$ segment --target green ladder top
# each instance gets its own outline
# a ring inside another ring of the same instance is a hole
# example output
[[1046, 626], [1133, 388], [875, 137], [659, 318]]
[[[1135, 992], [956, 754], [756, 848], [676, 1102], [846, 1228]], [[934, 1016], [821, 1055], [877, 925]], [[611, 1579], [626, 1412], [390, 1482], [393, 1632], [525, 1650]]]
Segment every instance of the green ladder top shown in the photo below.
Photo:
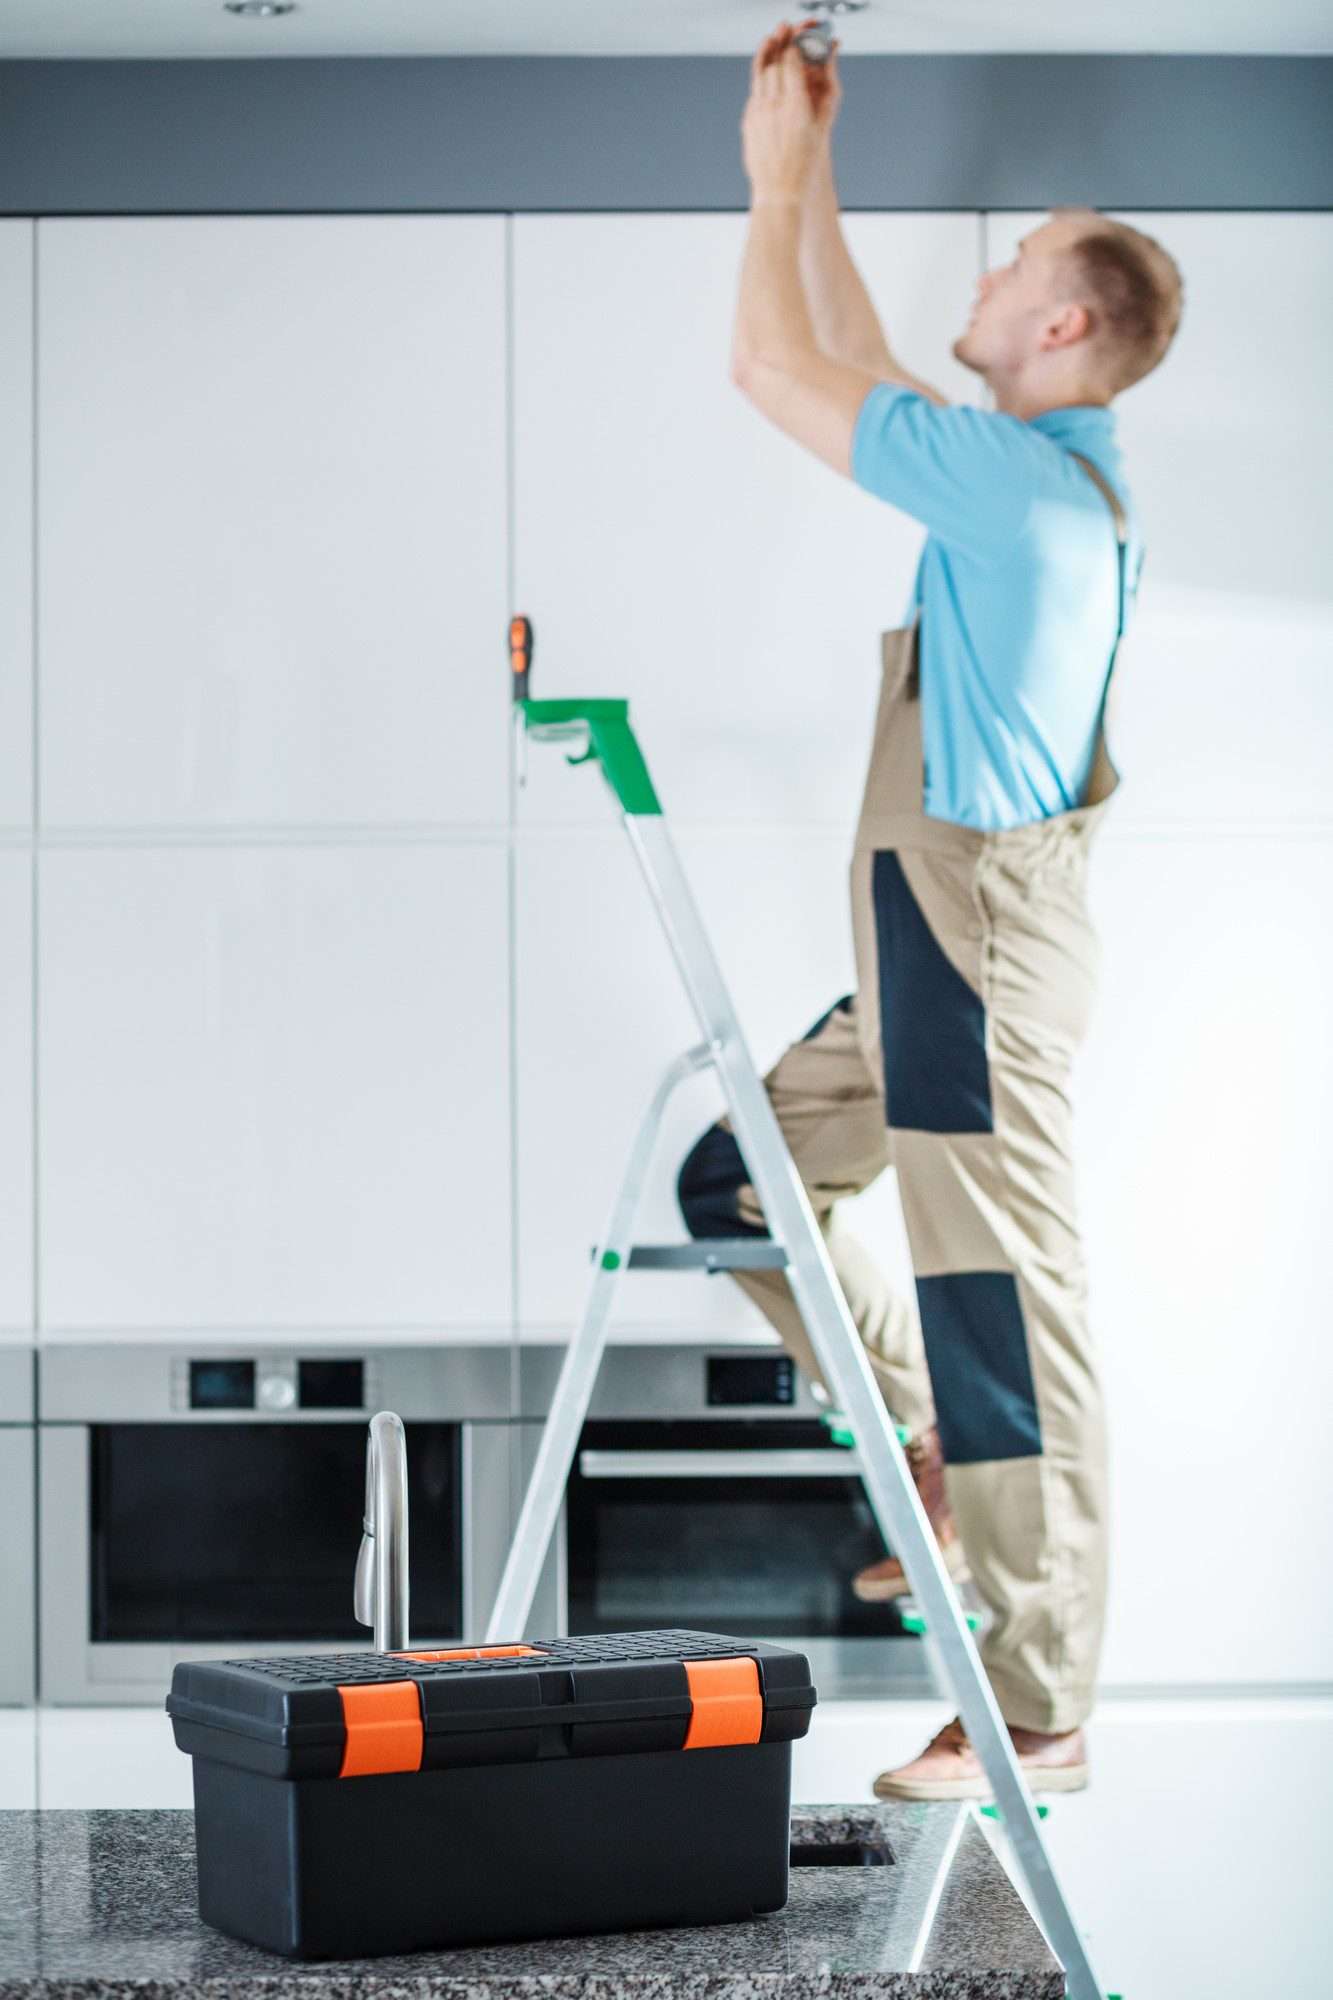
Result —
[[638, 743], [628, 719], [628, 701], [611, 699], [543, 700], [524, 698], [516, 704], [523, 714], [528, 732], [536, 738], [567, 736], [576, 725], [586, 726], [589, 746], [583, 756], [569, 758], [571, 765], [597, 760], [624, 813], [631, 815], [661, 815], [662, 809]]

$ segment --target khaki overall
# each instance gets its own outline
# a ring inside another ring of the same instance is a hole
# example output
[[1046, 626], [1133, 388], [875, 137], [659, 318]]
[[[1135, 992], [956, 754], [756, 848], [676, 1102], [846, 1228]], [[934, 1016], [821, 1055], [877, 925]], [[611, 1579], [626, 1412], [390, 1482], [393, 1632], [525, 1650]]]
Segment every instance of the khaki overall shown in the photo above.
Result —
[[[1076, 1221], [1067, 1079], [1095, 997], [1096, 945], [1083, 900], [1086, 853], [1118, 779], [1100, 727], [1085, 805], [1011, 830], [984, 832], [925, 816], [915, 627], [883, 635], [883, 690], [850, 874], [858, 987], [781, 1056], [765, 1082], [890, 1411], [915, 1432], [938, 1422], [951, 1507], [974, 1578], [993, 1615], [980, 1650], [1007, 1722], [1046, 1733], [1072, 1730], [1090, 1713], [1103, 1621], [1106, 1573], [1106, 1446], [1103, 1407], [1087, 1325], [1085, 1272]], [[678, 1193], [693, 1235], [767, 1233], [726, 1120], [706, 1132], [683, 1166]], [[896, 1169], [916, 1280], [916, 1314], [838, 1218], [837, 1201], [866, 1187], [891, 1163]], [[784, 1273], [734, 1273], [811, 1377], [819, 1375]], [[1111, 507], [1120, 551], [1122, 621], [1125, 515], [1106, 481], [1080, 458]]]

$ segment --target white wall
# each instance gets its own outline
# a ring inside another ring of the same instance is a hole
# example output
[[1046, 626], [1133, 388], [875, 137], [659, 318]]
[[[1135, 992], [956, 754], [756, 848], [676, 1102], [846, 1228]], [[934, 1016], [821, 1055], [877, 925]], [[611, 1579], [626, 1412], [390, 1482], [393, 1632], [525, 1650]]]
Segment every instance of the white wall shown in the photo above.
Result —
[[[1333, 218], [1310, 216], [1126, 216], [1160, 236], [1184, 270], [1186, 301], [1180, 336], [1160, 369], [1124, 397], [1120, 426], [1148, 545], [1141, 597], [1125, 653], [1114, 741], [1126, 778], [1092, 869], [1092, 900], [1104, 956], [1102, 998], [1077, 1081], [1081, 1172], [1094, 1310], [1116, 1442], [1112, 1591], [1105, 1671], [1112, 1682], [1327, 1682], [1333, 1662], [1333, 1620], [1324, 1591], [1310, 1587], [1309, 1550], [1333, 1529], [1323, 1414], [1333, 1399], [1333, 1241], [1328, 1230], [1323, 1130], [1333, 1098], [1333, 1061], [1321, 1017], [1333, 977], [1333, 904], [1333, 503], [1333, 400], [1328, 393], [1326, 329], [1333, 314]], [[990, 255], [1001, 260], [1037, 218], [991, 218]], [[1240, 1609], [1251, 1586], [1267, 1609], [1261, 1618]]]
[[[37, 860], [41, 1331], [364, 1328], [545, 1333], [568, 1324], [638, 1102], [690, 1028], [600, 778], [534, 750], [527, 790], [510, 797], [502, 633], [511, 602], [536, 620], [538, 693], [627, 693], [760, 1062], [768, 1062], [851, 981], [844, 873], [878, 671], [877, 632], [901, 616], [920, 533], [768, 430], [725, 379], [740, 219], [684, 216], [63, 220], [38, 226], [38, 706], [31, 728], [30, 407], [22, 341], [31, 321], [31, 225], [0, 224], [0, 310], [21, 358], [0, 392], [0, 565], [0, 925], [0, 1250], [0, 1324], [28, 1325], [32, 1309], [30, 871]], [[1190, 215], [1153, 224], [1186, 267], [1190, 304], [1178, 354], [1124, 404], [1125, 439], [1151, 551], [1117, 736], [1128, 779], [1095, 868], [1105, 993], [1080, 1080], [1084, 1203], [1120, 1462], [1109, 1678], [1125, 1683], [1330, 1682], [1333, 1635], [1305, 1553], [1329, 1526], [1322, 1434], [1333, 1279], [1320, 1207], [1330, 875], [1328, 413], [1320, 340], [1329, 321], [1329, 219]], [[905, 360], [966, 395], [946, 352], [980, 265], [980, 217], [856, 216], [852, 239]], [[760, 1322], [717, 1281], [629, 1281], [622, 1324], [724, 1330]], [[676, 1235], [671, 1169], [713, 1108], [703, 1087], [675, 1111], [644, 1228]], [[908, 1275], [891, 1177], [857, 1203], [858, 1226]], [[1022, 219], [989, 219], [992, 256]]]
[[[1325, 1699], [1131, 1699], [1103, 1701], [1088, 1733], [1092, 1783], [1083, 1794], [1051, 1797], [1043, 1838], [1100, 1977], [1111, 1992], [1142, 2000], [1255, 2000], [1258, 1995], [1314, 2000], [1328, 1989], [1323, 1883], [1327, 1865], [1326, 1794], [1333, 1772], [1333, 1701]], [[793, 1745], [793, 1798], [800, 1802], [869, 1801], [873, 1775], [915, 1755], [950, 1713], [943, 1703], [836, 1703], [816, 1707], [809, 1736]], [[1241, 1830], [1240, 1800], [1263, 1831], [1248, 1839]], [[993, 1820], [980, 1823], [1006, 1860], [1007, 1846]]]

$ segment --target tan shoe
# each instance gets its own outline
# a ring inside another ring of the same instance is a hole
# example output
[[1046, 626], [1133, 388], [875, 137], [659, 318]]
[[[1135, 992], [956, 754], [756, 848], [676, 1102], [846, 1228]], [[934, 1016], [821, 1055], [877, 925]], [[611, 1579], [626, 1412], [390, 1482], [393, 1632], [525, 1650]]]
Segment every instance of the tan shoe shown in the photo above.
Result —
[[[910, 1595], [911, 1588], [901, 1564], [892, 1556], [865, 1569], [852, 1580], [853, 1594], [862, 1602], [881, 1603]], [[970, 1572], [961, 1542], [953, 1530], [947, 1540], [940, 1539], [940, 1550], [947, 1570], [955, 1583], [970, 1581]]]
[[[978, 1758], [957, 1717], [946, 1725], [914, 1762], [880, 1774], [872, 1786], [877, 1799], [923, 1801], [972, 1799], [989, 1800], [993, 1793]], [[1081, 1729], [1054, 1736], [1011, 1726], [1009, 1732], [1030, 1790], [1041, 1793], [1072, 1792], [1085, 1788], [1088, 1782], [1086, 1755]]]
[[[905, 1451], [917, 1490], [951, 1577], [956, 1582], [968, 1581], [970, 1573], [948, 1504], [944, 1481], [944, 1466], [937, 1428], [933, 1428], [908, 1440]], [[909, 1594], [911, 1588], [899, 1560], [890, 1556], [862, 1570], [852, 1581], [853, 1594], [862, 1602], [885, 1603]]]

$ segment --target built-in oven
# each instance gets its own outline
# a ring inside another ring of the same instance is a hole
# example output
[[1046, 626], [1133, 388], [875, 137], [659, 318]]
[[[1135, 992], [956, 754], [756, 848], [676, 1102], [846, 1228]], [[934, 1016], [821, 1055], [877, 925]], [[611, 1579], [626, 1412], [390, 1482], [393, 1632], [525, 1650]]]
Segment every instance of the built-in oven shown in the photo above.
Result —
[[34, 1359], [31, 1345], [0, 1343], [0, 1607], [0, 1705], [27, 1705], [34, 1699], [35, 1664]]
[[[367, 1418], [378, 1408], [394, 1409], [406, 1423], [408, 1461], [411, 1635], [425, 1645], [479, 1634], [493, 1600], [559, 1355], [539, 1354], [519, 1373], [506, 1346], [393, 1348], [329, 1352], [108, 1344], [43, 1349], [39, 1375], [39, 1676], [42, 1699], [53, 1703], [156, 1701], [181, 1658], [365, 1645], [369, 1635], [352, 1617], [352, 1582], [361, 1535]], [[558, 1630], [561, 1615], [559, 1549], [552, 1552], [533, 1613], [534, 1629]]]
[[904, 1630], [898, 1605], [863, 1605], [850, 1589], [856, 1572], [886, 1552], [851, 1454], [833, 1441], [809, 1386], [782, 1352], [749, 1346], [731, 1350], [684, 1345], [611, 1348], [607, 1353], [565, 1496], [568, 1629], [580, 1634], [673, 1625], [789, 1640], [810, 1654], [820, 1692], [826, 1696], [933, 1695], [937, 1685], [921, 1641]]

